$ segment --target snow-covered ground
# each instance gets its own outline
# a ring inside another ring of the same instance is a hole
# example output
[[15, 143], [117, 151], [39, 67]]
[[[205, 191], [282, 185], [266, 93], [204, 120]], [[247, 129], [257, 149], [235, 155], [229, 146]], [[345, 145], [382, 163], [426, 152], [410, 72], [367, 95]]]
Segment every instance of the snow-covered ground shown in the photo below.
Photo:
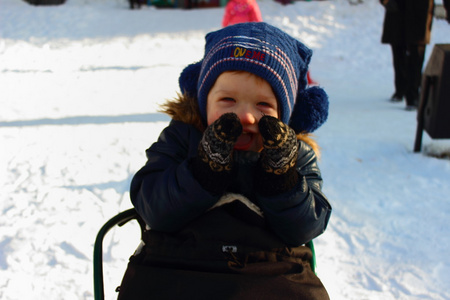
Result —
[[[93, 299], [92, 251], [95, 237], [102, 224], [117, 213], [131, 207], [128, 190], [131, 177], [146, 161], [144, 151], [157, 137], [170, 119], [157, 112], [159, 104], [176, 94], [178, 75], [184, 66], [202, 58], [205, 33], [220, 28], [223, 8], [197, 9], [193, 10], [144, 8], [138, 11], [130, 11], [125, 0], [69, 0], [62, 6], [36, 7], [19, 0], [0, 0], [0, 299]], [[327, 232], [315, 240], [319, 275], [333, 299], [449, 299], [450, 261], [450, 229], [447, 225], [450, 212], [450, 160], [435, 158], [413, 151], [416, 128], [416, 113], [404, 111], [404, 105], [387, 102], [393, 90], [390, 46], [380, 44], [383, 10], [378, 0], [366, 0], [360, 5], [350, 5], [347, 0], [300, 2], [286, 6], [270, 0], [260, 0], [260, 7], [264, 19], [302, 40], [315, 51], [311, 65], [311, 74], [329, 93], [331, 103], [329, 121], [315, 133], [322, 148], [321, 167], [324, 179], [324, 189], [334, 208]], [[131, 223], [124, 227], [112, 230], [105, 240], [104, 249], [106, 299], [115, 299], [114, 288], [119, 284], [128, 259], [137, 245], [139, 237], [138, 225]], [[450, 43], [450, 23], [434, 19], [432, 41], [427, 50], [427, 60], [435, 43]], [[423, 146], [428, 151], [450, 151], [449, 140], [433, 140], [424, 132]]]

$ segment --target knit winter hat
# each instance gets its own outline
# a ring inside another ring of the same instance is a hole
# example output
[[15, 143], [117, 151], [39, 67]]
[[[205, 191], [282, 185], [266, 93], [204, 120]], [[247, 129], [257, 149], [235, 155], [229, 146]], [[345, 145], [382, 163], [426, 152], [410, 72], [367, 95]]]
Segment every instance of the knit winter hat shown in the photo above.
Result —
[[252, 73], [264, 79], [270, 84], [279, 103], [281, 121], [289, 125], [297, 132], [312, 132], [322, 125], [326, 120], [328, 115], [328, 98], [324, 90], [318, 87], [307, 88], [307, 70], [313, 52], [300, 42], [277, 28], [263, 22], [252, 22], [232, 25], [206, 35], [205, 55], [201, 61], [187, 66], [180, 75], [179, 82], [181, 91], [192, 97], [197, 97], [202, 120], [206, 124], [206, 111], [207, 95], [220, 74], [226, 71], [244, 71]]

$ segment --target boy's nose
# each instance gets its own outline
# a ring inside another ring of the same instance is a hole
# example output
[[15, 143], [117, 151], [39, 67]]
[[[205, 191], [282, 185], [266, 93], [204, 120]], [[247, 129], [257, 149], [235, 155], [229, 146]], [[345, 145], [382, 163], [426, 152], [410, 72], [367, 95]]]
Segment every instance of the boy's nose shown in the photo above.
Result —
[[255, 112], [247, 111], [243, 111], [239, 113], [238, 116], [242, 124], [253, 124], [257, 123], [258, 118], [256, 117]]

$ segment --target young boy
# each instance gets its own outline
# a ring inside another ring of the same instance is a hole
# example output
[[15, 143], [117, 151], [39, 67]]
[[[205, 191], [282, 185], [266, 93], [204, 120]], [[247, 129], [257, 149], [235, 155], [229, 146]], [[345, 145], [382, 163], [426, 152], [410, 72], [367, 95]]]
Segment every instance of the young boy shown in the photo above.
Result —
[[199, 62], [186, 67], [178, 80], [183, 93], [178, 99], [165, 103], [164, 109], [173, 119], [154, 144], [147, 150], [148, 163], [134, 176], [131, 186], [131, 199], [140, 216], [151, 229], [144, 233], [144, 248], [132, 257], [120, 289], [119, 298], [126, 299], [153, 297], [168, 299], [328, 299], [328, 294], [309, 266], [311, 251], [303, 245], [325, 231], [331, 212], [331, 206], [321, 190], [322, 180], [317, 163], [317, 144], [307, 135], [325, 122], [328, 112], [328, 98], [320, 87], [306, 88], [307, 82], [306, 75], [312, 52], [303, 44], [276, 28], [263, 22], [232, 25], [207, 35], [204, 58]]

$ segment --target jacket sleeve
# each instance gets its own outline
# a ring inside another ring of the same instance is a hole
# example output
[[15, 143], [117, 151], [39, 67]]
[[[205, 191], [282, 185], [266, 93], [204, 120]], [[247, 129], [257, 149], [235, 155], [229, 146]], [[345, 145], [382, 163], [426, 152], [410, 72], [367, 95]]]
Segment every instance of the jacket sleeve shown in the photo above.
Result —
[[179, 230], [186, 224], [203, 213], [219, 200], [202, 188], [192, 175], [190, 168], [190, 159], [197, 154], [197, 148], [202, 134], [193, 127], [177, 121], [172, 121], [170, 125], [164, 129], [158, 139], [146, 152], [148, 158], [146, 165], [137, 172], [131, 182], [130, 195], [133, 204], [137, 211], [147, 224], [153, 229], [166, 232], [173, 232]]
[[263, 21], [261, 13], [259, 6], [256, 1], [256, 0], [253, 1], [249, 3], [252, 3], [250, 12], [249, 21], [252, 22], [261, 22]]
[[268, 226], [287, 244], [293, 246], [301, 245], [313, 239], [323, 233], [327, 226], [331, 213], [332, 208], [322, 191], [322, 179], [320, 170], [317, 163], [317, 159], [314, 152], [306, 143], [299, 141], [299, 153], [297, 161], [297, 171], [299, 175], [299, 180], [296, 186], [292, 190], [280, 195], [269, 197], [258, 195], [258, 203], [263, 211]]
[[231, 15], [230, 13], [234, 6], [234, 5], [231, 0], [230, 3], [229, 1], [225, 7], [224, 13], [222, 21], [222, 27], [224, 27], [228, 26], [230, 22]]

